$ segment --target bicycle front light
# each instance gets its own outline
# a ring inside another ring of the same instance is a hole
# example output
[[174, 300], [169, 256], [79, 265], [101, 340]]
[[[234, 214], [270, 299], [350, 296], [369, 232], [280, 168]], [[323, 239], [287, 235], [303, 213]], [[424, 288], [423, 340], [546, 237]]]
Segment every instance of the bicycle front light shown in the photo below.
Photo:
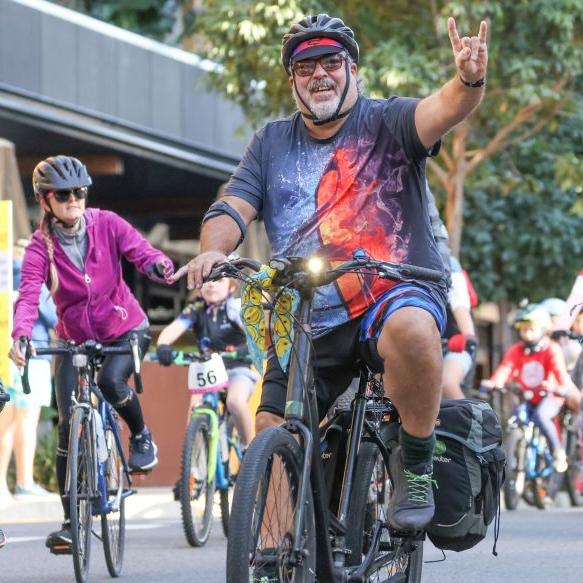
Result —
[[315, 275], [319, 274], [323, 271], [324, 267], [324, 263], [321, 258], [315, 256], [308, 259], [307, 264], [307, 268], [309, 272]]

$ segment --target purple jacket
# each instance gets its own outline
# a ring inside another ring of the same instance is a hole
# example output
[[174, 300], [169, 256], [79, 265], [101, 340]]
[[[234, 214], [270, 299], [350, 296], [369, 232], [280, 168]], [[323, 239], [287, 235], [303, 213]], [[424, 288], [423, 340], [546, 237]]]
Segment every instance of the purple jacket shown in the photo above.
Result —
[[[155, 281], [162, 281], [151, 272], [156, 261], [164, 261], [171, 267], [172, 261], [161, 252], [153, 248], [131, 225], [114, 213], [97, 209], [87, 209], [85, 215], [89, 239], [84, 274], [72, 263], [60, 245], [57, 237], [53, 234], [54, 257], [59, 279], [59, 287], [54, 298], [57, 309], [58, 320], [56, 331], [60, 338], [73, 340], [78, 343], [91, 339], [103, 342], [112, 341], [140, 324], [146, 319], [146, 315], [122, 278], [121, 256], [135, 265], [137, 269]], [[29, 337], [37, 316], [40, 290], [44, 282], [50, 289], [49, 261], [47, 249], [40, 230], [36, 230], [25, 254], [22, 267], [19, 295], [14, 307], [14, 323], [12, 337], [16, 339], [23, 335]]]

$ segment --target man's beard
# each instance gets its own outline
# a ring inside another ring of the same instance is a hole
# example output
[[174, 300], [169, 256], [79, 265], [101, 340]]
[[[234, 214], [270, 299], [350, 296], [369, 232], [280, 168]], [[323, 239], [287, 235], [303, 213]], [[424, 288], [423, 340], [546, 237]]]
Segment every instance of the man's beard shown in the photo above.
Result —
[[[340, 100], [340, 96], [336, 94], [333, 98], [321, 102], [314, 99], [314, 90], [322, 87], [326, 87], [331, 89], [335, 89], [335, 84], [330, 80], [323, 79], [312, 81], [308, 84], [308, 96], [304, 100], [309, 109], [316, 119], [321, 120], [325, 120], [331, 117], [336, 113]], [[298, 95], [296, 88], [294, 86], [294, 98], [296, 102], [296, 106], [300, 109], [300, 105], [303, 105]]]

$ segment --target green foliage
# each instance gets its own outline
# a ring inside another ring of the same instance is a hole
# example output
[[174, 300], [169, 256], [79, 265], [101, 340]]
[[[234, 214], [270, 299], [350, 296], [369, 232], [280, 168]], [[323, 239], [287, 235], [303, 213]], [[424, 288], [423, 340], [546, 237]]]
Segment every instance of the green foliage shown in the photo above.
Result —
[[55, 453], [57, 448], [58, 438], [57, 428], [53, 427], [37, 445], [34, 464], [34, 480], [48, 490], [54, 492], [58, 492], [58, 486], [55, 467]]
[[561, 123], [556, 132], [543, 132], [538, 139], [532, 139], [521, 144], [512, 157], [506, 152], [498, 163], [490, 161], [484, 165], [472, 188], [466, 191], [465, 224], [462, 246], [462, 261], [469, 271], [483, 300], [495, 300], [506, 298], [516, 302], [525, 297], [535, 301], [551, 296], [566, 297], [575, 278], [583, 263], [583, 216], [573, 212], [580, 188], [564, 188], [567, 184], [561, 182], [564, 147], [565, 142], [577, 145], [570, 153], [576, 160], [583, 155], [583, 120], [578, 118]]
[[56, 0], [56, 3], [82, 11], [91, 16], [131, 31], [159, 40], [164, 40], [173, 29], [177, 19], [178, 9], [182, 3], [178, 0], [61, 0]]

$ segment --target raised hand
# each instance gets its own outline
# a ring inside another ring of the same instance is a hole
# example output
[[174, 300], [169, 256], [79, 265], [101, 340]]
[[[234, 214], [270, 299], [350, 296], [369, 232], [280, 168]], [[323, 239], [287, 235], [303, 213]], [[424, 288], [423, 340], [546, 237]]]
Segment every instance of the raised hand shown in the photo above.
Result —
[[455, 19], [451, 17], [448, 20], [448, 31], [454, 55], [457, 72], [461, 79], [467, 83], [474, 83], [484, 78], [486, 74], [488, 59], [487, 41], [488, 25], [486, 21], [481, 21], [478, 36], [469, 37], [465, 36], [460, 39], [457, 29]]

